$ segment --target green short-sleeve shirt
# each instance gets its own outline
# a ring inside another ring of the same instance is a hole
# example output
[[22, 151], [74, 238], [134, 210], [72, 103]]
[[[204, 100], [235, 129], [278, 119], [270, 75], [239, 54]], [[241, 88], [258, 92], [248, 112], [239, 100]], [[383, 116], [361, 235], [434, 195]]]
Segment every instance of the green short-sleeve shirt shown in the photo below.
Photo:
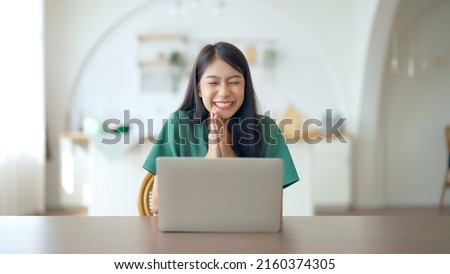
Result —
[[[186, 111], [176, 111], [170, 116], [169, 120], [165, 123], [144, 164], [143, 168], [152, 173], [157, 175], [156, 164], [156, 157], [202, 157], [206, 156], [208, 149], [207, 138], [209, 131], [206, 122], [190, 123], [188, 115]], [[295, 166], [284, 138], [274, 120], [266, 116], [261, 116], [260, 121], [262, 124], [263, 135], [265, 144], [263, 147], [263, 157], [272, 158], [279, 158], [283, 160], [284, 171], [283, 186], [284, 188], [298, 181], [299, 179]]]

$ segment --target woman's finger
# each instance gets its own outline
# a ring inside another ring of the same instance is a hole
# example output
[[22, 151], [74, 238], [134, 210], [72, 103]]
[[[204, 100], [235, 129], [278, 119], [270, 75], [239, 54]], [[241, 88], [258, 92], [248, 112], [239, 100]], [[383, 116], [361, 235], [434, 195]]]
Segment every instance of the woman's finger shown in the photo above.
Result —
[[208, 140], [208, 151], [207, 156], [208, 158], [212, 158], [221, 157], [221, 153], [219, 145], [220, 139], [220, 137], [218, 133], [218, 127], [216, 121], [217, 117], [216, 117], [214, 109], [213, 110], [210, 115], [209, 129]]

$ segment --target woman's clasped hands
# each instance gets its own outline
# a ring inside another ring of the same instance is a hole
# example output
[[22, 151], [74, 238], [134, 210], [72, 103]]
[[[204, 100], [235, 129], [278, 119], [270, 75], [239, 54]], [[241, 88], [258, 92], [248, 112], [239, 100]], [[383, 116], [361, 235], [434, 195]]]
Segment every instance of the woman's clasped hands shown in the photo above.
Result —
[[220, 117], [216, 108], [213, 108], [210, 114], [209, 128], [208, 143], [208, 150], [207, 154], [205, 158], [233, 157], [237, 157], [235, 153], [232, 148], [232, 139], [229, 131], [227, 128], [227, 124], [228, 120]]

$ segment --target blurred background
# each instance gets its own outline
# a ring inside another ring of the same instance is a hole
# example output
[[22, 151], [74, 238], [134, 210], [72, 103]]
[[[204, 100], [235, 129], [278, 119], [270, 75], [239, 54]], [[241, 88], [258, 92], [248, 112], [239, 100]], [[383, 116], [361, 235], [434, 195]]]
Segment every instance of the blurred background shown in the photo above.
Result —
[[[295, 123], [283, 128], [301, 180], [285, 190], [284, 215], [337, 215], [450, 214], [450, 192], [445, 197], [449, 179], [449, 153], [445, 130], [450, 123], [450, 37], [447, 29], [450, 24], [450, 0], [342, 0], [338, 1], [312, 0], [195, 0], [34, 0], [0, 1], [0, 113], [3, 125], [0, 137], [0, 215], [137, 215], [137, 197], [141, 181], [145, 174], [142, 165], [163, 122], [181, 103], [194, 58], [205, 44], [226, 41], [233, 43], [243, 51], [249, 61], [261, 111], [277, 120], [290, 119]], [[330, 128], [341, 120], [344, 140], [331, 136]], [[323, 123], [309, 128], [311, 136], [305, 136], [305, 120], [317, 119]], [[115, 144], [104, 144], [104, 139], [115, 140]], [[115, 121], [105, 127], [104, 121]], [[302, 132], [299, 137], [294, 134], [295, 130]], [[312, 144], [310, 138], [321, 142]]]

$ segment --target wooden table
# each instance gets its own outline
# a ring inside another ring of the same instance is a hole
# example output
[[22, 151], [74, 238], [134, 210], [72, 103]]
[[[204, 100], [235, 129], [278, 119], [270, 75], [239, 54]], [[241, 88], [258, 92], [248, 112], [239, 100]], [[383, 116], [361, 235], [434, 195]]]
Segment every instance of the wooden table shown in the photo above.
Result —
[[52, 217], [30, 216], [12, 216], [10, 217], [0, 217], [0, 253], [103, 253], [110, 254], [117, 253], [130, 254], [147, 253], [272, 253], [330, 253], [335, 254], [350, 253], [450, 253], [450, 217], [440, 216], [388, 216], [328, 217], [283, 217], [283, 227], [281, 233], [163, 233], [158, 230], [158, 217]]

